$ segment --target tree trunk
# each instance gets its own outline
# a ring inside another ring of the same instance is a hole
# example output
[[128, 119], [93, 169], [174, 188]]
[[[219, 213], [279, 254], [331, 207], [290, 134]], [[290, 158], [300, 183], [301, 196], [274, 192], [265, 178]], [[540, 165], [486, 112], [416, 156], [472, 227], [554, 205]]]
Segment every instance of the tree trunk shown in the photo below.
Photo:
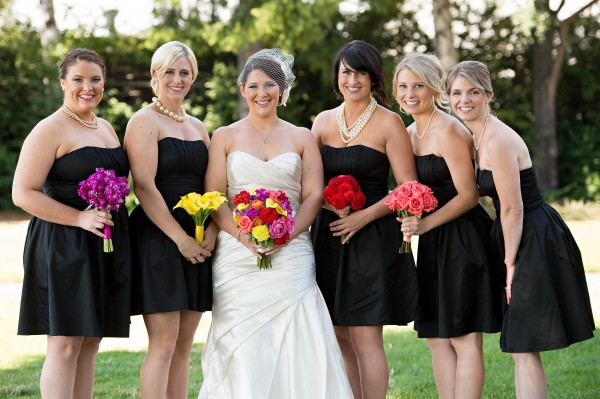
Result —
[[600, 0], [590, 0], [569, 17], [563, 20], [559, 20], [558, 15], [566, 1], [562, 0], [556, 10], [552, 10], [548, 0], [535, 0], [534, 4], [538, 12], [547, 16], [548, 21], [546, 31], [541, 39], [533, 35], [536, 41], [533, 48], [533, 109], [535, 117], [534, 144], [533, 153], [540, 186], [543, 190], [553, 190], [559, 188], [558, 173], [558, 151], [556, 125], [556, 95], [568, 42], [569, 33], [572, 25], [580, 16], [582, 12]]
[[53, 0], [40, 0], [40, 4], [43, 16], [44, 25], [41, 32], [41, 43], [46, 55], [48, 52], [48, 46], [52, 43], [58, 41], [58, 30], [56, 24], [54, 8]]
[[435, 38], [437, 55], [444, 70], [447, 71], [458, 63], [458, 53], [453, 43], [452, 22], [452, 17], [450, 11], [450, 0], [432, 0], [435, 32]]
[[541, 43], [535, 43], [533, 49], [533, 110], [535, 117], [535, 127], [532, 153], [540, 187], [544, 190], [552, 190], [558, 188], [558, 175], [557, 170], [558, 150], [556, 132], [556, 112], [555, 105], [556, 89], [558, 82], [558, 76], [554, 82], [552, 72], [555, 60], [552, 55], [552, 43], [545, 41]]

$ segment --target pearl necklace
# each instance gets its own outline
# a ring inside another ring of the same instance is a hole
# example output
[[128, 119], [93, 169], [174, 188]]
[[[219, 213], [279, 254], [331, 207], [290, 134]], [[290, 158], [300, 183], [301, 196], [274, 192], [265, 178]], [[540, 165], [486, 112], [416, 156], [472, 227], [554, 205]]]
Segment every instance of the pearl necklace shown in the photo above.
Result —
[[356, 121], [350, 128], [347, 127], [344, 112], [345, 106], [345, 102], [342, 103], [339, 108], [337, 114], [337, 121], [341, 138], [343, 142], [347, 144], [357, 137], [367, 123], [370, 119], [376, 108], [377, 104], [376, 100], [372, 96], [370, 102], [370, 103]]
[[418, 132], [416, 125], [416, 123], [415, 122], [415, 126], [416, 136], [420, 139], [422, 139], [425, 135], [429, 128], [432, 121], [432, 119], [436, 110], [436, 107], [434, 106], [430, 117], [427, 125], [422, 135], [419, 135]]
[[186, 113], [182, 107], [182, 114], [181, 116], [178, 114], [168, 109], [159, 101], [157, 97], [153, 97], [152, 100], [153, 102], [156, 106], [162, 112], [166, 115], [172, 118], [178, 122], [184, 122], [188, 117]]
[[485, 133], [488, 121], [491, 115], [490, 116], [489, 112], [484, 122], [484, 125], [478, 141], [476, 143], [474, 140], [474, 146], [477, 151], [478, 151], [480, 147], [481, 141]]
[[65, 105], [64, 104], [61, 108], [65, 113], [75, 120], [83, 125], [88, 128], [94, 129], [98, 129], [98, 121], [96, 116], [92, 111], [92, 118], [93, 118], [91, 122], [89, 122], [83, 119], [76, 114]]

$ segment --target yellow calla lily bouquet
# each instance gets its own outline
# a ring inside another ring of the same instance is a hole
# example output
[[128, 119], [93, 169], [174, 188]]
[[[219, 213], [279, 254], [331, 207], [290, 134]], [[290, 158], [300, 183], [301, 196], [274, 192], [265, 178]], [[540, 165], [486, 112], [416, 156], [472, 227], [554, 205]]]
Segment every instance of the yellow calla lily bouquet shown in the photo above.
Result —
[[218, 210], [221, 205], [227, 200], [224, 194], [217, 191], [213, 191], [211, 192], [207, 192], [201, 195], [195, 192], [193, 192], [181, 197], [180, 201], [175, 205], [173, 209], [180, 208], [184, 209], [188, 214], [192, 216], [196, 226], [195, 233], [195, 241], [200, 244], [204, 238], [204, 224], [209, 215], [214, 211]]

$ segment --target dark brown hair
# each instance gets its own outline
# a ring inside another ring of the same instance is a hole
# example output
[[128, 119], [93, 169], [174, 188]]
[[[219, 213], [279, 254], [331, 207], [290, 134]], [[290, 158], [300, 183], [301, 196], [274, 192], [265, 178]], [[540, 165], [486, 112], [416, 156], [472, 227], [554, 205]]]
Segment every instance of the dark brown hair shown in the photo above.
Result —
[[339, 69], [341, 63], [359, 72], [367, 72], [371, 80], [371, 91], [383, 106], [389, 107], [391, 103], [389, 96], [385, 88], [383, 60], [380, 53], [373, 45], [361, 40], [354, 40], [344, 45], [338, 52], [333, 67], [333, 89], [338, 96], [343, 97], [339, 89], [338, 84]]
[[76, 63], [81, 61], [85, 61], [96, 64], [101, 67], [103, 79], [105, 76], [105, 61], [102, 57], [92, 50], [78, 48], [70, 51], [65, 57], [60, 65], [59, 74], [59, 79], [65, 79], [68, 71], [69, 67]]

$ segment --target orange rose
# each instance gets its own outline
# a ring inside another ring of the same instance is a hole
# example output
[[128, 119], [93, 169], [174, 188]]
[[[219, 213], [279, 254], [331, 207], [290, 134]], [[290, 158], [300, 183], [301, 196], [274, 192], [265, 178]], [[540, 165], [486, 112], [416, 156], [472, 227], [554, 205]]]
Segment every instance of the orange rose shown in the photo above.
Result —
[[261, 208], [263, 208], [262, 207], [264, 203], [263, 201], [256, 199], [254, 201], [253, 199], [251, 206], [252, 208], [257, 210]]

